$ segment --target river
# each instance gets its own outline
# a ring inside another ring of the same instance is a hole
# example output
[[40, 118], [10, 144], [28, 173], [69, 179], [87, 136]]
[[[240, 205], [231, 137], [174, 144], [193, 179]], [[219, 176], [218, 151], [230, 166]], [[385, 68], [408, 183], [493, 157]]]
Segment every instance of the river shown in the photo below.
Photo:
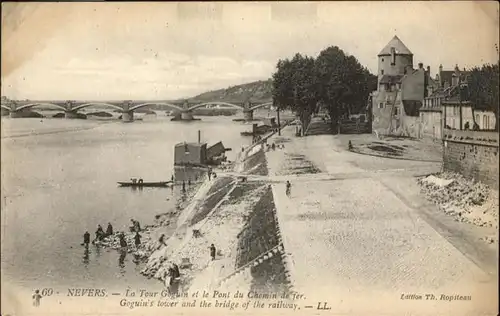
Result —
[[241, 131], [250, 130], [252, 126], [232, 121], [233, 117], [202, 117], [201, 121], [187, 122], [170, 122], [168, 117], [159, 116], [128, 124], [117, 121], [51, 119], [18, 119], [2, 118], [1, 162], [2, 214], [2, 282], [28, 290], [47, 287], [55, 288], [82, 287], [121, 289], [130, 286], [162, 286], [156, 281], [148, 280], [139, 274], [142, 266], [133, 262], [133, 257], [130, 253], [124, 258], [115, 250], [90, 247], [88, 254], [81, 245], [83, 233], [88, 230], [93, 238], [98, 223], [105, 229], [110, 221], [116, 230], [127, 230], [131, 218], [139, 220], [142, 225], [152, 223], [155, 215], [172, 209], [181, 193], [177, 190], [154, 188], [135, 191], [117, 186], [116, 182], [139, 176], [146, 181], [169, 180], [173, 170], [173, 148], [176, 143], [184, 141], [197, 141], [197, 130], [201, 131], [202, 140], [210, 145], [220, 140], [234, 151], [227, 152], [228, 160], [234, 160], [241, 146], [250, 144], [251, 138], [239, 136]]

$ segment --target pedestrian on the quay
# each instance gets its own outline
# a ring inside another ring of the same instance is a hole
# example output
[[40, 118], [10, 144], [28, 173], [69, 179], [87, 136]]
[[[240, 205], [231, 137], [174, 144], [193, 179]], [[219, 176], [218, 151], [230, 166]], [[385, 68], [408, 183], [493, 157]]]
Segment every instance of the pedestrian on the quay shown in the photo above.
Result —
[[137, 231], [135, 237], [134, 235], [135, 245], [137, 249], [140, 246], [141, 242], [141, 236]]
[[183, 180], [182, 185], [182, 191], [185, 192], [186, 190], [185, 180], [184, 182]]
[[287, 179], [286, 186], [286, 195], [289, 197], [291, 193], [291, 184]]
[[109, 236], [113, 235], [113, 228], [111, 224], [112, 223], [108, 223], [107, 229], [106, 231], [106, 235]]
[[214, 245], [215, 244], [211, 244], [210, 249], [210, 254], [212, 262], [214, 260], [215, 260], [216, 253], [216, 249]]
[[83, 236], [84, 240], [83, 244], [84, 244], [87, 248], [90, 242], [90, 235], [88, 231], [86, 231]]
[[188, 180], [188, 184], [190, 187], [191, 183], [191, 180], [189, 178]]

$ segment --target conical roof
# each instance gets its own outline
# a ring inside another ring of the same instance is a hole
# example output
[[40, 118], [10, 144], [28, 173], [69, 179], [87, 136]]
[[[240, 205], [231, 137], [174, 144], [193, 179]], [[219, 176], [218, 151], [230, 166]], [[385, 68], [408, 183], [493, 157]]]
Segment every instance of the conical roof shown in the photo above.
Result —
[[403, 43], [397, 36], [394, 36], [390, 42], [384, 47], [378, 55], [378, 56], [387, 55], [391, 55], [391, 48], [395, 48], [395, 53], [401, 55], [413, 55], [412, 53]]

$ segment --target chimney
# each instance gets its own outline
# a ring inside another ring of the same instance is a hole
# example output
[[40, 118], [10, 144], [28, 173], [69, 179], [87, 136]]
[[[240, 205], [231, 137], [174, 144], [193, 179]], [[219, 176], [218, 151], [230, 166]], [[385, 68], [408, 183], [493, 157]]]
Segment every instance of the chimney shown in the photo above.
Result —
[[418, 65], [419, 69], [423, 69], [423, 63], [418, 63]]
[[201, 143], [201, 132], [202, 131], [198, 130], [198, 143]]

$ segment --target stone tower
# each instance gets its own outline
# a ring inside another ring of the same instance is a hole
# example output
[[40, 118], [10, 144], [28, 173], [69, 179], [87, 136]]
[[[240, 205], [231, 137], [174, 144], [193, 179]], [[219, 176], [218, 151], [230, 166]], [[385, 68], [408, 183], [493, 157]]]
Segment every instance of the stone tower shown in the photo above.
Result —
[[413, 68], [413, 54], [403, 43], [396, 35], [389, 42], [381, 51], [378, 55], [378, 83], [380, 87], [380, 81], [384, 75], [393, 76], [403, 76], [406, 72], [409, 67]]

